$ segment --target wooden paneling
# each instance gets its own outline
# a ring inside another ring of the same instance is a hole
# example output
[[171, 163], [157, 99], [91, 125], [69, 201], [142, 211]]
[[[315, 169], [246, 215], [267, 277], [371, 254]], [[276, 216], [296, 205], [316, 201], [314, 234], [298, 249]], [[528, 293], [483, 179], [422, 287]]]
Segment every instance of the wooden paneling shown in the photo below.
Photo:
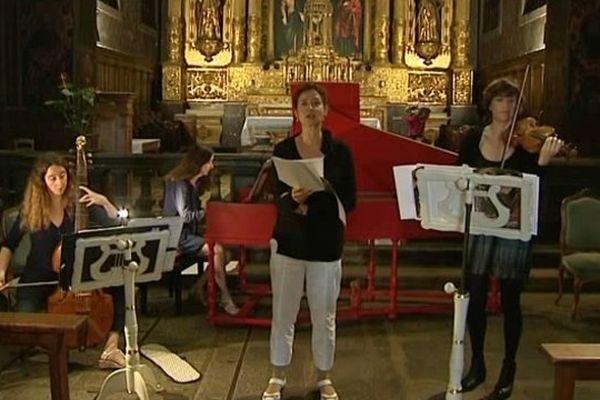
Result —
[[135, 93], [136, 100], [135, 107], [136, 111], [149, 110], [151, 101], [151, 88], [155, 77], [153, 71], [152, 62], [146, 62], [123, 54], [100, 48], [96, 48], [96, 87], [99, 91], [114, 92], [126, 92]]
[[545, 49], [537, 52], [522, 56], [506, 62], [486, 67], [478, 72], [478, 85], [476, 90], [478, 103], [481, 104], [482, 92], [486, 85], [494, 79], [502, 77], [507, 77], [515, 80], [520, 85], [524, 76], [526, 66], [530, 64], [530, 72], [526, 83], [524, 92], [526, 109], [532, 116], [539, 116], [543, 109], [544, 87], [545, 57]]

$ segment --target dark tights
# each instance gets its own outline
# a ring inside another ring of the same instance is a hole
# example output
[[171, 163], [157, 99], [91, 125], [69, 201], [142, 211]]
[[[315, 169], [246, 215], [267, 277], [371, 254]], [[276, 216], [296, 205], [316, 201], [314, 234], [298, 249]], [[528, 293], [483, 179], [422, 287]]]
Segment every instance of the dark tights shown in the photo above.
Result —
[[[520, 300], [523, 287], [523, 281], [516, 279], [500, 279], [501, 302], [504, 318], [505, 361], [514, 362], [519, 344], [523, 323]], [[470, 297], [467, 320], [472, 350], [473, 358], [483, 360], [483, 356], [486, 327], [486, 306], [488, 294], [489, 280], [490, 278], [486, 275], [477, 275], [469, 274], [467, 280], [467, 285]]]

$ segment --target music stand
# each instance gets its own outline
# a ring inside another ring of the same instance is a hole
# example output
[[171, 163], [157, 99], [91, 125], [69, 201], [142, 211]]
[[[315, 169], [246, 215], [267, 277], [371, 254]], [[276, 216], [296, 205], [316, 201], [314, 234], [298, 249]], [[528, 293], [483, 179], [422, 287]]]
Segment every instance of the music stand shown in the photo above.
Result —
[[[464, 366], [464, 341], [469, 295], [465, 287], [469, 249], [469, 234], [481, 234], [511, 239], [529, 240], [537, 231], [537, 216], [539, 179], [536, 175], [524, 174], [520, 176], [482, 174], [465, 165], [461, 166], [416, 165], [395, 167], [394, 172], [397, 188], [401, 219], [420, 218], [423, 228], [445, 231], [464, 232], [461, 277], [458, 289], [451, 281], [444, 285], [444, 291], [454, 297], [454, 315], [452, 348], [449, 363], [449, 383], [446, 391], [433, 396], [429, 399], [463, 400], [461, 383]], [[416, 178], [416, 192], [412, 180]], [[406, 182], [411, 182], [408, 190]], [[419, 205], [417, 214], [417, 201]]]
[[111, 394], [125, 390], [130, 394], [134, 393], [142, 400], [149, 399], [146, 382], [156, 391], [162, 390], [150, 368], [140, 363], [138, 343], [138, 327], [135, 309], [135, 280], [143, 282], [159, 279], [164, 267], [173, 268], [165, 263], [171, 258], [167, 256], [169, 252], [175, 252], [176, 248], [170, 248], [168, 243], [177, 242], [180, 234], [181, 224], [155, 220], [155, 224], [141, 224], [145, 226], [111, 228], [85, 231], [63, 237], [61, 276], [68, 275], [68, 279], [61, 280], [62, 285], [68, 280], [73, 291], [91, 290], [106, 287], [124, 285], [125, 297], [125, 323], [126, 363], [125, 367], [114, 371], [106, 377], [96, 399], [101, 400]]

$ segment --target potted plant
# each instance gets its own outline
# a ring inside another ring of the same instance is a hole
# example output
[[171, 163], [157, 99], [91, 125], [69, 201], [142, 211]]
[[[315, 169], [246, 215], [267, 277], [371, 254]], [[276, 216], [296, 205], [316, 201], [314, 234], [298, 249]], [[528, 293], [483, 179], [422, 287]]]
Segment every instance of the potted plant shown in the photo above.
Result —
[[[96, 92], [94, 87], [79, 87], [67, 81], [66, 76], [61, 73], [60, 95], [61, 93], [62, 99], [45, 101], [45, 105], [52, 107], [60, 111], [63, 115], [67, 127], [75, 137], [81, 135], [89, 137], [88, 130], [94, 121], [95, 115], [95, 110]], [[87, 142], [92, 144], [91, 149], [95, 148], [93, 139]]]

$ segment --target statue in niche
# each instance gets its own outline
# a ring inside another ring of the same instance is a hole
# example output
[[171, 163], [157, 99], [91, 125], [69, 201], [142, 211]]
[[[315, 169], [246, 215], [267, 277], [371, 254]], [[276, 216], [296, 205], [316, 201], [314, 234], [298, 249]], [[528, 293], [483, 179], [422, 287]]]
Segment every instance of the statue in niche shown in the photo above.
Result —
[[439, 42], [440, 38], [439, 19], [439, 4], [433, 0], [421, 0], [419, 3], [419, 8], [417, 18], [417, 25], [418, 31], [417, 42]]
[[441, 16], [442, 0], [419, 0], [416, 7], [417, 11], [416, 19], [415, 23], [416, 31], [415, 49], [418, 55], [424, 59], [424, 65], [432, 65], [432, 59], [438, 56], [441, 49]]
[[222, 0], [197, 0], [195, 8], [195, 12], [197, 31], [197, 40], [222, 40]]
[[195, 19], [196, 37], [196, 46], [197, 50], [204, 55], [207, 62], [211, 62], [214, 56], [220, 52], [224, 47], [222, 30], [223, 10], [223, 0], [197, 0], [193, 10]]

